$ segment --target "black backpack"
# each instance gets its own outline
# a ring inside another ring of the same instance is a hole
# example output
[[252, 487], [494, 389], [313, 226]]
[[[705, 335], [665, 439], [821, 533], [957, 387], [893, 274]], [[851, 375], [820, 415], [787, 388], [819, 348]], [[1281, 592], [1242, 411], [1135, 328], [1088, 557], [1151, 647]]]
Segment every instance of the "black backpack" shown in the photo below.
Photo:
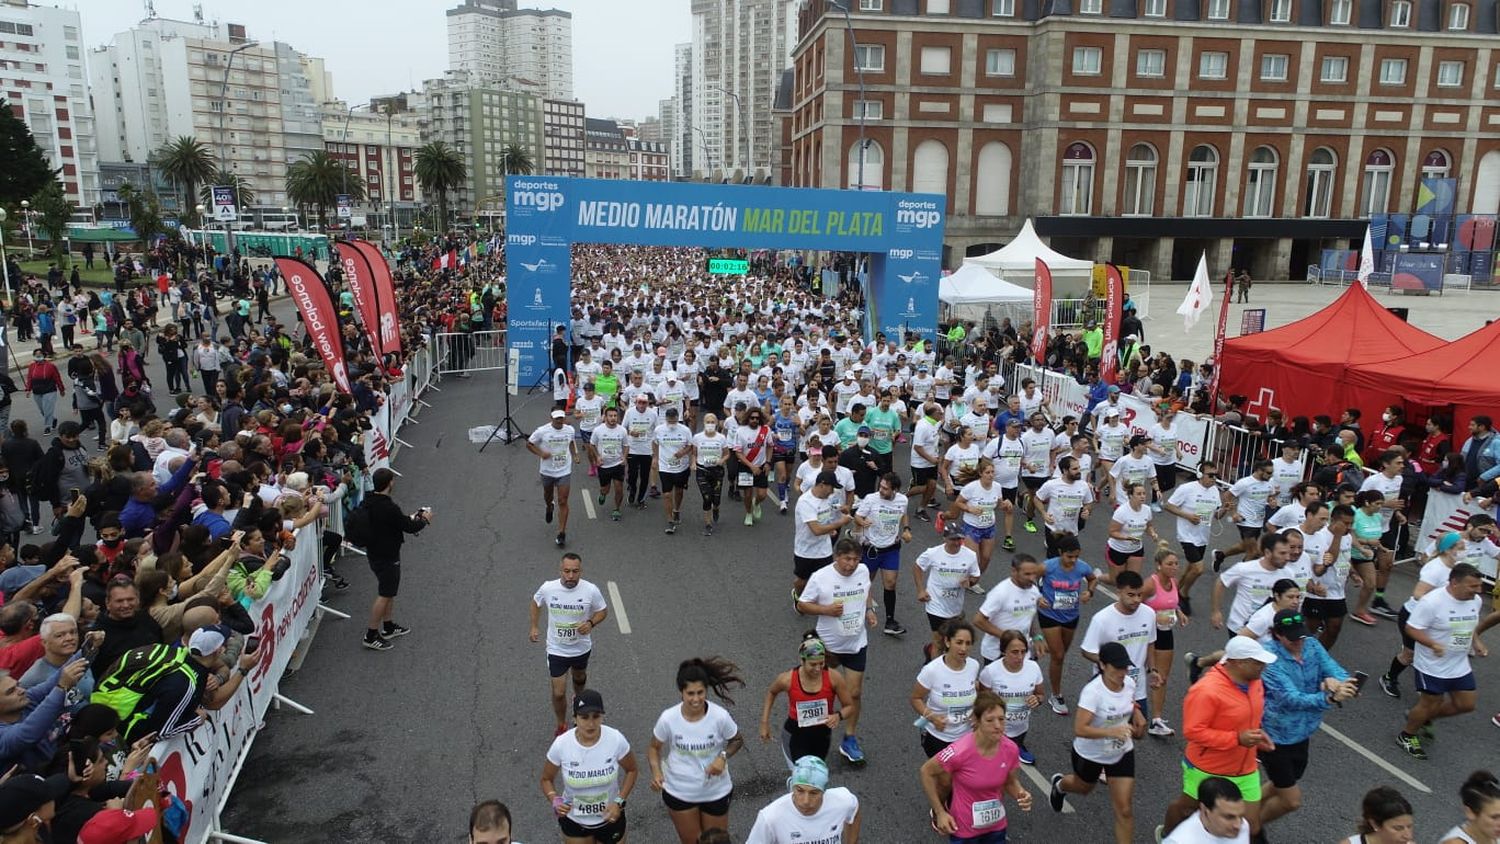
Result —
[[371, 538], [372, 529], [371, 514], [368, 500], [364, 500], [344, 519], [344, 540], [349, 543], [360, 548], [365, 548]]

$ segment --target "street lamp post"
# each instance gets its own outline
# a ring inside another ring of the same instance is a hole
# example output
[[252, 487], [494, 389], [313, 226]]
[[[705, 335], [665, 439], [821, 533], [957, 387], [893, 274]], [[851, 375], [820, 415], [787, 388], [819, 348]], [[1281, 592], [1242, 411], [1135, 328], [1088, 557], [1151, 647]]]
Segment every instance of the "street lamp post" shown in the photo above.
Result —
[[10, 308], [11, 298], [8, 257], [5, 252], [3, 232], [3, 224], [7, 218], [7, 214], [4, 208], [0, 206], [0, 273], [3, 273], [5, 304], [6, 308]]
[[741, 132], [744, 138], [745, 154], [745, 175], [747, 179], [752, 178], [753, 164], [751, 157], [750, 134], [750, 128], [748, 122], [748, 117], [745, 112], [742, 100], [738, 94], [720, 86], [709, 86], [714, 89], [732, 98], [735, 103], [740, 119]]
[[28, 258], [32, 257], [34, 251], [32, 229], [30, 204], [29, 200], [23, 199], [20, 204], [22, 208], [24, 226], [27, 238], [27, 254]]
[[[220, 171], [225, 173], [224, 166], [229, 165], [228, 175], [234, 176], [233, 167], [226, 154], [227, 146], [227, 135], [225, 127], [225, 116], [228, 110], [227, 91], [232, 64], [236, 55], [245, 50], [258, 45], [257, 41], [246, 41], [228, 52], [223, 73], [219, 101], [220, 106], [219, 129], [219, 151]], [[232, 251], [231, 224], [225, 220], [226, 254]], [[239, 201], [238, 190], [235, 194], [236, 208]]]
[[388, 194], [387, 201], [392, 235], [390, 241], [394, 244], [399, 238], [399, 228], [396, 217], [396, 195], [400, 188], [399, 155], [393, 147], [392, 134], [392, 122], [394, 114], [394, 110], [390, 103], [385, 103], [383, 109], [387, 118], [387, 137], [386, 154], [390, 160], [389, 169], [393, 171], [392, 178], [392, 187]]
[[714, 159], [713, 150], [708, 142], [708, 138], [704, 128], [697, 126], [693, 127], [700, 137], [700, 145], [707, 157], [706, 165], [710, 171], [714, 169]]
[[867, 144], [865, 135], [866, 125], [865, 84], [863, 67], [860, 63], [858, 52], [859, 46], [848, 7], [842, 0], [829, 0], [830, 6], [843, 12], [852, 52], [853, 66], [857, 77], [859, 100], [859, 106], [857, 115], [859, 136], [858, 141], [859, 153], [857, 175], [857, 189], [865, 190], [864, 173]]

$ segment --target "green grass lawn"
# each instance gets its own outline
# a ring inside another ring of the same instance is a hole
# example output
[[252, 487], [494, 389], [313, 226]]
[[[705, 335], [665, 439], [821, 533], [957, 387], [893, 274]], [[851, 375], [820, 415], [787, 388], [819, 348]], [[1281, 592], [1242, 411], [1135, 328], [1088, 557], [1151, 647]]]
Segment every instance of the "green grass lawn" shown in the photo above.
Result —
[[[78, 266], [81, 279], [86, 286], [95, 287], [107, 287], [113, 285], [113, 274], [107, 262], [100, 255], [96, 255], [94, 269], [90, 270], [85, 268], [83, 259], [79, 256], [74, 256], [74, 262]], [[44, 280], [52, 262], [48, 260], [37, 260], [35, 261], [20, 261], [22, 272], [33, 274]], [[65, 261], [62, 265], [65, 278], [71, 273], [72, 264]]]

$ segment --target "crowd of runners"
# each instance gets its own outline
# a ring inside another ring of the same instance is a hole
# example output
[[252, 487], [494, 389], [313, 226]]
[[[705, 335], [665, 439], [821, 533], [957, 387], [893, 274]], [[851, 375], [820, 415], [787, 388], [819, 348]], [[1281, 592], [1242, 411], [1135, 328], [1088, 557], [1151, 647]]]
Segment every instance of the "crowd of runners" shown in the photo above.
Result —
[[[1487, 654], [1481, 635], [1500, 620], [1481, 595], [1500, 549], [1494, 516], [1477, 513], [1419, 557], [1417, 587], [1399, 610], [1386, 601], [1387, 579], [1421, 514], [1410, 506], [1414, 485], [1461, 492], [1492, 515], [1500, 444], [1486, 416], [1436, 461], [1393, 430], [1389, 416], [1367, 441], [1354, 412], [1303, 432], [1270, 425], [1262, 452], [1223, 467], [1206, 460], [1193, 477], [1178, 470], [1176, 414], [1197, 386], [1190, 363], [1185, 396], [1127, 381], [1123, 388], [1157, 399], [1158, 418], [1141, 433], [1122, 425], [1119, 385], [1098, 384], [1081, 339], [1082, 377], [1098, 387], [1085, 415], [1054, 417], [1034, 382], [1006, 383], [1006, 362], [1025, 352], [1027, 330], [948, 336], [942, 344], [897, 336], [861, 340], [857, 292], [825, 300], [796, 269], [773, 269], [732, 284], [706, 284], [700, 252], [580, 246], [576, 251], [572, 318], [552, 344], [554, 407], [526, 443], [539, 462], [544, 516], [563, 552], [558, 577], [541, 584], [530, 601], [531, 639], [545, 647], [556, 733], [538, 782], [569, 844], [622, 841], [641, 773], [630, 739], [605, 724], [605, 700], [586, 675], [594, 640], [611, 611], [600, 589], [582, 575], [590, 550], [568, 534], [569, 502], [590, 496], [610, 520], [655, 519], [668, 536], [682, 530], [684, 507], [706, 541], [726, 531], [775, 531], [780, 518], [791, 520], [791, 598], [783, 645], [793, 666], [765, 683], [757, 737], [781, 744], [788, 794], [756, 811], [749, 843], [851, 842], [860, 836], [861, 805], [828, 765], [833, 751], [852, 767], [868, 763], [859, 726], [866, 671], [902, 671], [869, 659], [870, 635], [908, 636], [896, 611], [898, 590], [912, 589], [930, 628], [909, 697], [926, 763], [912, 775], [924, 793], [932, 828], [954, 842], [1005, 842], [1008, 810], [1063, 809], [1112, 813], [1114, 842], [1341, 841], [1381, 844], [1415, 841], [1411, 806], [1388, 785], [1365, 796], [1359, 830], [1299, 830], [1294, 819], [1322, 713], [1364, 694], [1410, 695], [1406, 721], [1390, 724], [1391, 749], [1422, 760], [1441, 721], [1475, 710], [1478, 695], [1470, 658]], [[686, 659], [675, 675], [681, 699], [663, 711], [646, 745], [647, 787], [659, 794], [680, 842], [729, 841], [733, 758], [747, 742], [729, 709], [732, 689], [756, 683], [722, 655]], [[1135, 742], [1180, 736], [1182, 755], [1178, 798], [1167, 806], [1134, 806]], [[1500, 782], [1479, 770], [1463, 786], [1456, 826], [1438, 841], [1494, 843], [1500, 836]], [[1017, 771], [1036, 762], [1031, 720], [1044, 707], [1072, 724], [1071, 762], [1034, 796]], [[1392, 621], [1391, 656], [1345, 653], [1336, 645], [1344, 618], [1372, 626]], [[472, 841], [507, 841], [510, 819], [503, 803], [475, 807]], [[1190, 623], [1212, 625], [1226, 640], [1213, 654], [1174, 648], [1174, 633]], [[1091, 662], [1093, 678], [1080, 689], [1062, 685], [1068, 659]], [[1084, 549], [1079, 537], [1089, 519], [1108, 522], [1106, 547]], [[1188, 675], [1187, 693], [1166, 697], [1174, 667]], [[1338, 448], [1338, 459], [1306, 464], [1303, 451]], [[1344, 472], [1375, 441], [1368, 472]]]

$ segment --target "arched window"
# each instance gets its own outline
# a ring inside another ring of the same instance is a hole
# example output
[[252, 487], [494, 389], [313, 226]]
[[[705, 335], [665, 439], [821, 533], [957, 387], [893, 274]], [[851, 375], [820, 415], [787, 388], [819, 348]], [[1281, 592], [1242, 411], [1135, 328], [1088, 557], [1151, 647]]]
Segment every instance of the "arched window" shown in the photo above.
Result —
[[1422, 178], [1431, 178], [1444, 179], [1449, 178], [1451, 171], [1451, 158], [1443, 149], [1434, 149], [1424, 157], [1421, 170]]
[[1304, 216], [1311, 218], [1328, 218], [1331, 214], [1331, 206], [1336, 168], [1336, 159], [1331, 150], [1319, 146], [1308, 159], [1306, 182], [1306, 203]]
[[912, 183], [912, 192], [948, 195], [949, 155], [948, 148], [940, 141], [930, 139], [920, 143], [915, 150]]
[[975, 213], [979, 215], [1003, 216], [1009, 213], [1009, 197], [1011, 180], [1012, 156], [1009, 147], [997, 140], [984, 145], [979, 152], [975, 191]]
[[1092, 147], [1085, 143], [1077, 142], [1069, 145], [1064, 152], [1062, 167], [1062, 180], [1059, 207], [1059, 214], [1064, 215], [1089, 215], [1092, 210], [1092, 186], [1094, 174], [1095, 153]]
[[1189, 159], [1187, 181], [1184, 198], [1183, 217], [1208, 217], [1213, 215], [1214, 203], [1214, 196], [1219, 158], [1215, 149], [1206, 145], [1200, 145], [1191, 152]]
[[1392, 177], [1394, 170], [1394, 156], [1387, 149], [1376, 149], [1369, 154], [1365, 163], [1362, 195], [1361, 216], [1368, 216], [1387, 212]]
[[1278, 170], [1278, 159], [1275, 149], [1262, 145], [1252, 153], [1248, 167], [1248, 171], [1244, 211], [1245, 217], [1268, 217], [1273, 216]]
[[1125, 185], [1123, 202], [1121, 213], [1125, 216], [1146, 216], [1154, 213], [1154, 192], [1158, 157], [1156, 151], [1149, 144], [1139, 143], [1131, 147], [1127, 155], [1125, 166]]
[[863, 185], [860, 184], [861, 162], [861, 148], [858, 140], [851, 144], [847, 163], [848, 185], [853, 190], [884, 190], [883, 172], [884, 164], [883, 147], [874, 139], [866, 139], [863, 154]]
[[1481, 158], [1477, 170], [1472, 208], [1473, 213], [1489, 215], [1500, 214], [1500, 150], [1492, 150]]

